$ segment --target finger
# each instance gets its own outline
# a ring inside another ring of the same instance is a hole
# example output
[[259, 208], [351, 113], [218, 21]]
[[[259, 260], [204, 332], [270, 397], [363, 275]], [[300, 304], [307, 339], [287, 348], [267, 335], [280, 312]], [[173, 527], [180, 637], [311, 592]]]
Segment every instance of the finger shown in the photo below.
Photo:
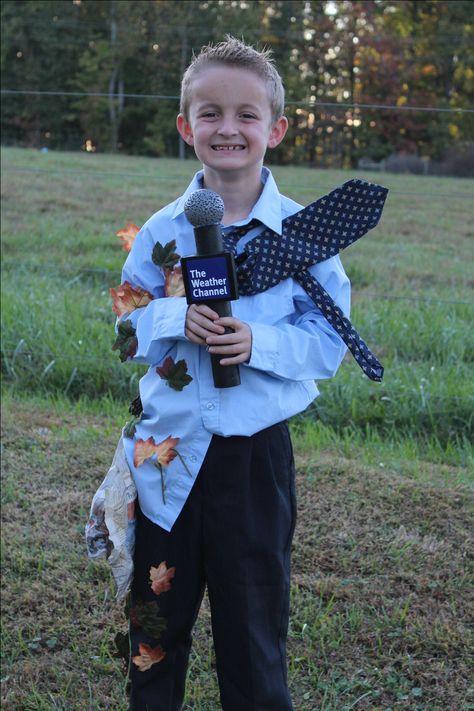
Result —
[[242, 344], [238, 343], [236, 344], [213, 346], [207, 346], [210, 353], [224, 356], [227, 355], [236, 355], [242, 352], [248, 350]]
[[212, 321], [216, 321], [219, 317], [219, 316], [215, 311], [205, 304], [192, 304], [189, 308], [189, 310], [199, 314], [206, 317]]
[[234, 344], [245, 341], [240, 334], [234, 332], [230, 332], [219, 335], [210, 334], [205, 340], [209, 346], [218, 346], [225, 345]]
[[189, 310], [186, 319], [186, 326], [201, 337], [205, 338], [205, 337], [214, 333], [217, 334], [224, 334], [224, 326], [216, 325], [215, 322], [195, 311]]
[[248, 361], [250, 354], [248, 353], [242, 353], [234, 357], [224, 358], [219, 361], [220, 365], [224, 366], [229, 365], [238, 365]]
[[200, 345], [202, 345], [206, 346], [206, 339], [201, 336], [200, 336], [187, 326], [185, 329], [185, 336], [191, 341]]
[[215, 322], [220, 325], [221, 325], [227, 328], [230, 328], [236, 331], [242, 328], [243, 323], [234, 317], [230, 316], [224, 317], [218, 317]]
[[185, 334], [189, 337], [188, 333], [193, 335], [196, 338], [204, 345], [208, 345], [207, 343], [207, 339], [209, 336], [210, 331], [195, 324], [188, 324], [185, 329]]
[[206, 317], [198, 314], [192, 314], [189, 319], [193, 325], [200, 329], [204, 329], [208, 335], [215, 333], [216, 334], [224, 334], [225, 328]]

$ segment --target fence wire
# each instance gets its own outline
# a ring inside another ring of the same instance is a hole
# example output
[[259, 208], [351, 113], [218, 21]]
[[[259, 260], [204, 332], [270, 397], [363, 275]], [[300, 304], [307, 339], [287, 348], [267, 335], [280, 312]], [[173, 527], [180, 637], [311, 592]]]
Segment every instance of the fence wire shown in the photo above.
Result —
[[[474, 108], [452, 107], [415, 106], [391, 104], [347, 102], [332, 102], [309, 99], [305, 98], [300, 100], [286, 100], [286, 106], [307, 106], [311, 108], [326, 107], [341, 109], [356, 109], [360, 108], [381, 110], [427, 112], [456, 113], [474, 113]], [[1, 95], [23, 95], [51, 96], [113, 98], [127, 99], [164, 100], [170, 100], [179, 101], [180, 95], [145, 94], [125, 93], [93, 92], [77, 92], [61, 90], [27, 90], [1, 89]]]

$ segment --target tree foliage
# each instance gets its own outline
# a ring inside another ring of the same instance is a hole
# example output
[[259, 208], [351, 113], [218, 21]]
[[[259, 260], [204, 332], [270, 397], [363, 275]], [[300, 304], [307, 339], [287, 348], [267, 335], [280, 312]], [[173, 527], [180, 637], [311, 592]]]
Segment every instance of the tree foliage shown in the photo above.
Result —
[[[51, 0], [3, 0], [2, 5], [2, 41], [1, 60], [4, 90], [59, 93], [55, 95], [33, 94], [4, 94], [1, 113], [3, 142], [40, 147], [116, 151], [157, 156], [185, 156], [187, 149], [178, 139], [175, 126], [181, 75], [192, 56], [205, 43], [219, 41], [229, 32], [257, 46], [270, 46], [285, 83], [290, 127], [288, 138], [273, 154], [273, 160], [324, 166], [354, 166], [362, 155], [376, 161], [401, 152], [439, 159], [448, 151], [474, 141], [473, 113], [413, 111], [403, 108], [415, 106], [451, 109], [472, 107], [474, 95], [474, 24], [469, 0], [398, 0], [351, 0], [329, 1], [283, 0]], [[376, 106], [393, 106], [397, 109], [381, 109]]]

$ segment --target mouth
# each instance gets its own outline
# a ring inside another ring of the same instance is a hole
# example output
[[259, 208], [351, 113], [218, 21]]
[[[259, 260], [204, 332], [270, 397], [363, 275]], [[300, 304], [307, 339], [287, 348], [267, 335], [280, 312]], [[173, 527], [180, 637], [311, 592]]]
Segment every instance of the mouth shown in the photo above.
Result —
[[231, 145], [215, 144], [217, 145], [212, 145], [212, 149], [216, 151], [223, 152], [228, 152], [241, 151], [245, 149], [245, 146], [239, 144], [237, 145]]

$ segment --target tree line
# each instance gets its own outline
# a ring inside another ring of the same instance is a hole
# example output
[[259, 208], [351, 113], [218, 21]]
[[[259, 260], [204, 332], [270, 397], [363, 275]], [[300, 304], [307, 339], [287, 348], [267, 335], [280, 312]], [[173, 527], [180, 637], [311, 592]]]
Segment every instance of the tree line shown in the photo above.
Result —
[[[474, 95], [474, 17], [470, 0], [342, 0], [338, 1], [272, 0], [3, 0], [1, 61], [3, 82], [1, 117], [3, 144], [75, 150], [80, 149], [158, 156], [185, 156], [188, 149], [178, 141], [174, 126], [182, 71], [204, 43], [221, 41], [228, 32], [258, 47], [270, 47], [284, 80], [290, 128], [287, 140], [273, 153], [273, 161], [329, 167], [354, 167], [361, 158], [380, 161], [396, 154], [414, 155], [440, 161], [448, 155], [464, 156], [474, 140]], [[417, 107], [437, 110], [410, 110]]]

